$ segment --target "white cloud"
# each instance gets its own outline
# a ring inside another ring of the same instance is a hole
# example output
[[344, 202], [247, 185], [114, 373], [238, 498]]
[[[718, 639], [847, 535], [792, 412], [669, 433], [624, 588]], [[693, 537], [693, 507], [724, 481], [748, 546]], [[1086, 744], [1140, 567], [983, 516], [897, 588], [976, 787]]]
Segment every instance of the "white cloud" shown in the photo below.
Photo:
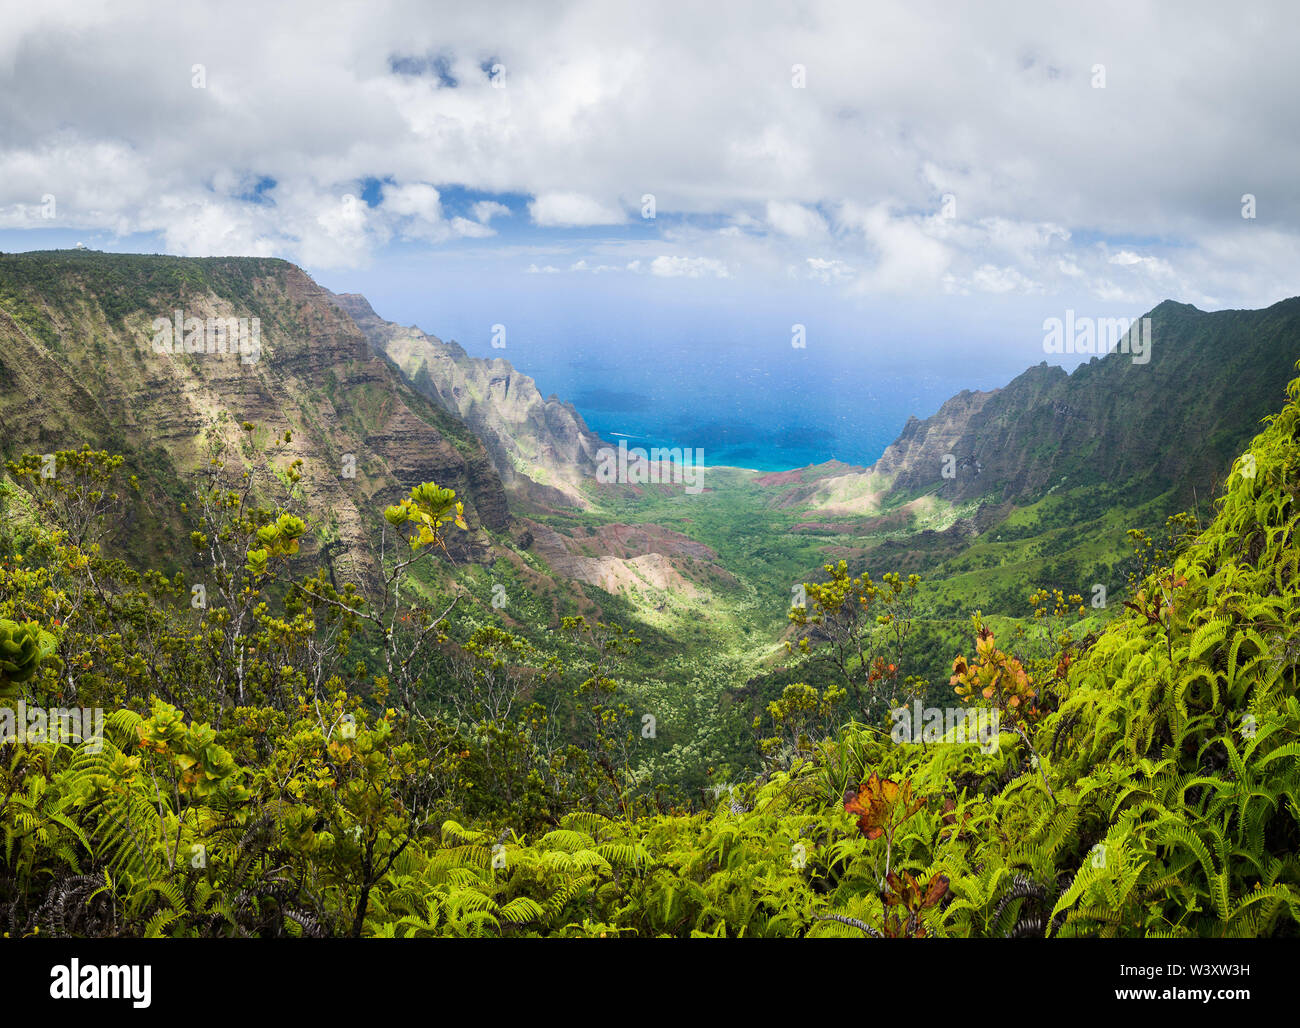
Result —
[[769, 202], [766, 206], [766, 218], [769, 225], [776, 231], [784, 235], [801, 239], [824, 235], [827, 230], [826, 220], [818, 213], [797, 203]]
[[622, 212], [603, 205], [591, 197], [578, 193], [565, 192], [542, 194], [529, 204], [529, 212], [534, 223], [544, 227], [559, 226], [563, 227], [608, 225], [620, 223], [626, 220]]
[[406, 216], [430, 223], [439, 223], [442, 219], [440, 195], [437, 189], [427, 184], [416, 183], [412, 184], [384, 186], [382, 194], [382, 203], [386, 210], [399, 216]]
[[[53, 1], [6, 10], [0, 50], [0, 228], [47, 228], [39, 200], [55, 195], [58, 229], [155, 234], [178, 253], [272, 253], [315, 266], [361, 266], [399, 238], [433, 245], [530, 229], [497, 199], [480, 199], [458, 218], [443, 209], [455, 186], [481, 197], [524, 196], [533, 226], [575, 229], [587, 254], [603, 226], [635, 225], [659, 246], [693, 254], [656, 265], [653, 251], [635, 253], [652, 274], [718, 274], [832, 279], [860, 292], [928, 296], [949, 288], [1014, 293], [1059, 288], [1254, 305], [1294, 292], [1300, 276], [1300, 194], [1292, 186], [1300, 155], [1295, 21], [1281, 0], [1227, 18], [1212, 5], [1126, 8], [1123, 33], [1102, 8], [995, 0], [942, 13], [902, 0], [872, 5], [756, 0], [742, 20], [724, 6], [672, 0], [651, 10], [568, 0], [501, 11], [467, 5], [436, 11], [415, 0], [338, 7], [308, 35], [301, 27], [319, 14], [314, 0], [164, 6], [141, 0], [104, 5]], [[341, 197], [383, 181], [381, 205], [340, 211]], [[659, 221], [646, 225], [635, 214], [645, 193], [655, 194]], [[505, 65], [504, 88], [495, 88], [480, 64], [490, 59]], [[1259, 219], [1240, 219], [1240, 195], [1259, 197]], [[1105, 62], [1107, 88], [1091, 89], [1091, 66]], [[806, 66], [808, 88], [791, 88], [791, 64]], [[191, 64], [206, 65], [206, 89], [191, 87]], [[943, 194], [954, 194], [956, 218], [938, 218]], [[1096, 245], [1096, 239], [1169, 240], [1161, 243]]]
[[496, 232], [487, 225], [461, 217], [454, 217], [449, 224], [450, 230], [454, 236], [470, 238], [484, 238], [494, 236]]
[[382, 201], [375, 216], [390, 230], [406, 239], [421, 239], [436, 243], [452, 238], [484, 238], [496, 234], [488, 225], [461, 217], [445, 219], [439, 191], [428, 183], [409, 183], [396, 185], [385, 185], [382, 190]]
[[894, 215], [883, 202], [869, 207], [846, 202], [837, 211], [837, 226], [841, 232], [860, 237], [870, 258], [870, 267], [859, 276], [857, 287], [860, 291], [895, 293], [904, 292], [921, 292], [936, 288], [953, 261], [954, 255], [949, 245], [937, 237], [939, 230], [932, 219]]
[[729, 273], [725, 264], [712, 258], [675, 256], [664, 255], [655, 258], [650, 265], [650, 274], [661, 277], [678, 277], [701, 278], [706, 277], [729, 278]]
[[503, 204], [493, 201], [479, 201], [473, 205], [472, 212], [475, 219], [483, 224], [488, 224], [493, 217], [503, 217], [511, 215], [510, 208]]
[[1109, 257], [1109, 263], [1129, 267], [1138, 267], [1147, 272], [1162, 276], [1168, 276], [1173, 274], [1173, 269], [1166, 260], [1150, 255], [1140, 255], [1131, 251], [1123, 250]]
[[996, 267], [992, 265], [983, 265], [975, 270], [971, 278], [971, 283], [977, 290], [990, 293], [1031, 292], [1036, 291], [1036, 285], [1012, 267]]
[[853, 274], [852, 267], [840, 260], [817, 258], [806, 258], [806, 264], [808, 268], [808, 276], [827, 284], [846, 281], [852, 278]]
[[579, 259], [570, 266], [569, 270], [575, 272], [586, 272], [597, 274], [607, 272], [625, 270], [614, 265], [602, 264], [594, 265], [588, 264], [587, 259]]

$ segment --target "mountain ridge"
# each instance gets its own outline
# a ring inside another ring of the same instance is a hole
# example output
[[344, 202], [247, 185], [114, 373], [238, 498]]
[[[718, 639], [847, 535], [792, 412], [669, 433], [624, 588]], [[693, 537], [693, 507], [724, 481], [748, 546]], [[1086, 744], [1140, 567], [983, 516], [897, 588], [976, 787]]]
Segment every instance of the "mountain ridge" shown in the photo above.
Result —
[[[8, 456], [91, 445], [121, 451], [146, 485], [146, 499], [134, 512], [155, 553], [170, 553], [179, 565], [189, 546], [175, 528], [184, 494], [181, 470], [206, 464], [205, 447], [212, 442], [243, 449], [242, 421], [256, 424], [260, 436], [293, 433], [284, 453], [302, 460], [303, 482], [329, 537], [344, 546], [339, 568], [363, 574], [373, 568], [374, 512], [424, 480], [454, 487], [466, 505], [470, 530], [458, 543], [457, 559], [487, 560], [493, 543], [487, 532], [505, 532], [512, 522], [508, 501], [487, 452], [464, 424], [413, 390], [385, 356], [371, 353], [363, 333], [304, 271], [288, 262], [269, 258], [185, 258], [72, 251], [0, 255], [0, 443]], [[225, 353], [156, 353], [153, 321], [170, 319], [176, 309], [196, 318], [256, 317], [261, 327], [261, 353], [254, 362]]]
[[[871, 467], [786, 490], [778, 501], [782, 506], [804, 503], [827, 513], [875, 513], [927, 493], [957, 504], [982, 499], [1023, 504], [1040, 499], [1057, 484], [1141, 482], [1139, 492], [1145, 498], [1170, 488], [1183, 489], [1230, 464], [1234, 447], [1250, 437], [1259, 421], [1271, 411], [1300, 353], [1300, 296], [1256, 310], [1206, 311], [1168, 299], [1152, 309], [1153, 355], [1149, 364], [1132, 364], [1128, 355], [1112, 351], [1069, 370], [1043, 361], [1026, 369], [1001, 388], [987, 391], [963, 390], [948, 399], [929, 418], [910, 417], [897, 437]], [[1149, 399], [1199, 387], [1204, 404], [1161, 405]], [[1205, 445], [1192, 454], [1179, 438], [1203, 438]], [[1228, 377], [1238, 388], [1208, 388], [1217, 375]], [[1206, 431], [1195, 431], [1195, 413], [1203, 411]]]
[[597, 451], [607, 444], [591, 430], [572, 403], [541, 395], [534, 380], [502, 358], [487, 359], [472, 357], [458, 343], [445, 341], [414, 326], [402, 326], [380, 317], [361, 293], [331, 294], [334, 302], [349, 314], [374, 348], [388, 356], [419, 392], [465, 422], [484, 443], [506, 488], [526, 503], [542, 506], [587, 506], [581, 485], [594, 474]]

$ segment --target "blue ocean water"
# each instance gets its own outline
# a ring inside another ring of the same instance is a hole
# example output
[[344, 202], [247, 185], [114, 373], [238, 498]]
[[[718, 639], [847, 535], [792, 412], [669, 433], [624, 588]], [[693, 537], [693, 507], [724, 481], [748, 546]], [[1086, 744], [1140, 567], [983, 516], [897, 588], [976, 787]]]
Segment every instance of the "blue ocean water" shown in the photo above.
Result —
[[573, 403], [593, 430], [610, 441], [626, 436], [629, 446], [700, 448], [705, 464], [740, 466], [764, 471], [787, 470], [833, 459], [869, 466], [898, 435], [910, 415], [928, 417], [951, 395], [970, 384], [921, 372], [873, 372], [866, 363], [801, 351], [769, 357], [749, 346], [657, 347], [653, 359], [621, 348], [567, 345], [558, 349], [532, 345], [526, 355], [511, 354], [512, 364], [535, 379], [543, 395], [554, 394]]
[[[323, 283], [338, 291], [365, 293], [380, 316], [457, 342], [476, 358], [503, 358], [535, 379], [541, 392], [573, 403], [594, 430], [610, 441], [626, 436], [629, 446], [700, 448], [705, 463], [785, 471], [835, 458], [850, 464], [871, 465], [903, 429], [910, 415], [925, 419], [961, 390], [998, 388], [1043, 358], [1040, 309], [997, 297], [946, 295], [910, 302], [843, 297], [795, 275], [786, 282], [742, 274], [724, 279], [663, 278], [643, 275], [510, 273], [481, 255], [448, 253], [431, 267], [421, 260], [390, 261], [369, 271], [327, 276]], [[578, 240], [565, 258], [549, 256], [559, 266], [587, 246]], [[493, 349], [498, 329], [506, 329], [503, 349]]]

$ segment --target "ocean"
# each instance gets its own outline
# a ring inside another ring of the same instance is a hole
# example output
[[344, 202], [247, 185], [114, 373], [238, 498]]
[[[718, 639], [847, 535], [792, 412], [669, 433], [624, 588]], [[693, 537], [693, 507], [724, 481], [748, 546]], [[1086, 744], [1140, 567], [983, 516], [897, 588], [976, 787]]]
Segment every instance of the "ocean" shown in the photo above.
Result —
[[593, 430], [606, 439], [627, 438], [629, 446], [700, 448], [706, 464], [746, 467], [764, 471], [787, 470], [833, 459], [864, 466], [873, 463], [898, 435], [910, 415], [926, 418], [965, 384], [923, 373], [875, 373], [864, 363], [804, 350], [768, 358], [751, 346], [658, 345], [653, 360], [618, 347], [531, 346], [527, 354], [510, 354], [512, 364], [535, 379], [543, 395], [554, 394], [573, 403]]

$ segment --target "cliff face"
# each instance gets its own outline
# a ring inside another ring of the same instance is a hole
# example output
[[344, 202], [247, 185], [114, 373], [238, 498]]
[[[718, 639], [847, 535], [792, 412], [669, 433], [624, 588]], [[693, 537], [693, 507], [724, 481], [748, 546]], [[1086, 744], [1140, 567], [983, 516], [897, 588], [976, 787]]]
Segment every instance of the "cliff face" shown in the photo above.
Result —
[[1137, 499], [1197, 481], [1208, 483], [1224, 473], [1278, 402], [1300, 356], [1300, 301], [1297, 297], [1258, 311], [1201, 312], [1192, 306], [1165, 301], [1150, 312], [1152, 353], [1148, 364], [1134, 363], [1129, 355], [1117, 352], [1089, 361], [1070, 374], [1045, 364], [1030, 368], [975, 409], [949, 443], [958, 465], [957, 477], [945, 481], [931, 462], [933, 454], [898, 469], [894, 490], [914, 490], [937, 484], [939, 495], [957, 501], [989, 496], [998, 501], [1030, 502], [1061, 483], [1129, 485]]
[[979, 413], [995, 392], [975, 392], [964, 390], [944, 403], [936, 414], [923, 421], [911, 416], [900, 435], [884, 452], [872, 468], [877, 474], [891, 477], [896, 481], [911, 481], [925, 469], [941, 468], [945, 454], [954, 453], [954, 447], [959, 448], [973, 417]]
[[1283, 395], [1300, 355], [1300, 297], [1257, 311], [1206, 312], [1167, 300], [1151, 311], [1151, 359], [1137, 364], [1129, 354], [1115, 352], [1093, 359], [1070, 373], [1045, 363], [1030, 368], [1003, 388], [989, 392], [964, 391], [950, 399], [929, 419], [912, 418], [872, 468], [824, 479], [786, 493], [776, 501], [807, 500], [811, 508], [832, 513], [871, 513], [923, 492], [957, 504], [984, 499], [995, 505], [1033, 503], [1053, 488], [1107, 484], [1124, 488], [1134, 503], [1174, 488], [1189, 494], [1193, 483], [1208, 486], [1221, 477]]
[[[119, 451], [144, 482], [148, 499], [136, 514], [152, 558], [166, 566], [181, 566], [188, 558], [188, 526], [178, 508], [185, 495], [184, 473], [201, 464], [211, 437], [239, 442], [243, 420], [256, 424], [263, 439], [293, 431], [287, 457], [302, 459], [303, 482], [313, 520], [341, 543], [334, 558], [335, 571], [363, 573], [372, 568], [379, 513], [412, 486], [428, 479], [455, 489], [465, 504], [470, 530], [455, 540], [457, 560], [486, 560], [492, 542], [483, 529], [504, 530], [511, 520], [505, 494], [485, 449], [462, 422], [415, 392], [382, 354], [373, 351], [357, 325], [301, 269], [280, 260], [237, 258], [190, 259], [59, 251], [0, 256], [0, 446], [6, 456], [89, 445]], [[154, 318], [171, 318], [177, 309], [187, 318], [258, 318], [261, 352], [255, 361], [233, 353], [155, 353]]]
[[385, 354], [405, 373], [417, 390], [444, 409], [462, 419], [483, 442], [500, 479], [517, 498], [535, 503], [585, 506], [580, 484], [594, 475], [596, 451], [605, 444], [589, 428], [573, 406], [554, 397], [543, 398], [532, 378], [517, 371], [504, 359], [487, 360], [471, 357], [456, 343], [447, 343], [414, 327], [404, 327], [380, 318], [365, 298], [357, 294], [333, 294], [332, 299], [358, 325], [376, 352]]

